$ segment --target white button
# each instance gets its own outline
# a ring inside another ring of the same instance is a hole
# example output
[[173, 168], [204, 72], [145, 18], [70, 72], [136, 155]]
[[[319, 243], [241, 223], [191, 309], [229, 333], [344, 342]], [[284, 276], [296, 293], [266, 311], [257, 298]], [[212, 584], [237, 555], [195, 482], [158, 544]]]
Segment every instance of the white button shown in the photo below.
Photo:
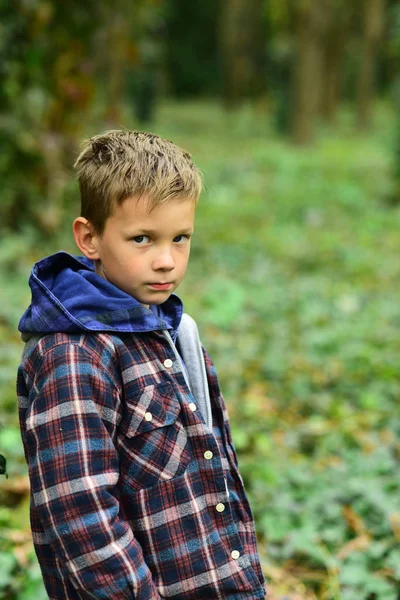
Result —
[[231, 557], [235, 560], [237, 560], [240, 556], [240, 555], [239, 551], [235, 550], [234, 549], [231, 553]]
[[212, 451], [207, 450], [207, 451], [204, 452], [204, 455], [205, 459], [209, 460], [212, 459], [213, 455]]
[[151, 412], [146, 412], [144, 416], [146, 421], [152, 421], [153, 416]]
[[173, 363], [174, 362], [170, 359], [166, 359], [163, 364], [164, 364], [165, 367], [168, 368], [172, 367]]
[[225, 505], [222, 503], [218, 503], [216, 506], [216, 510], [219, 512], [223, 512], [225, 509]]
[[196, 412], [196, 408], [197, 408], [195, 403], [189, 403], [189, 406], [190, 410], [194, 412], [195, 410]]

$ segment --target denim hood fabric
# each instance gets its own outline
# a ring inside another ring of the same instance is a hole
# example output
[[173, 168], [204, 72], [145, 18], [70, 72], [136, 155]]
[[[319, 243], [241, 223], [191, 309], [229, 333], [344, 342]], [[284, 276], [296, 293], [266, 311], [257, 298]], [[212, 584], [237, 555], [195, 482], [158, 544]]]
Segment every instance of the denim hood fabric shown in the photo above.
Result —
[[183, 312], [183, 306], [179, 297], [173, 294], [164, 304], [147, 309], [132, 297], [95, 273], [93, 261], [81, 256], [73, 256], [65, 252], [59, 252], [37, 262], [33, 267], [29, 282], [32, 293], [31, 304], [22, 317], [18, 328], [26, 342], [34, 334], [57, 333], [105, 332], [136, 333], [169, 329], [172, 337], [176, 339], [176, 334]]

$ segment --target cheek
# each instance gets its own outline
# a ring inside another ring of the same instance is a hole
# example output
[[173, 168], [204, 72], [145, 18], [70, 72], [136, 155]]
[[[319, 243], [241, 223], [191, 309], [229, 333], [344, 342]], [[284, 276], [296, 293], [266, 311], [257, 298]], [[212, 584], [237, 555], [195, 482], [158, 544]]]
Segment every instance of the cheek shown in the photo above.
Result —
[[126, 268], [126, 272], [131, 274], [134, 277], [139, 277], [147, 273], [151, 267], [151, 263], [148, 259], [147, 261], [139, 259], [137, 256], [135, 259], [129, 260], [124, 261], [124, 267]]
[[123, 285], [129, 282], [134, 274], [135, 274], [135, 270], [130, 262], [119, 255], [109, 256], [108, 270], [111, 275], [119, 282], [119, 285]]
[[183, 274], [185, 272], [188, 264], [189, 256], [189, 252], [187, 252], [184, 256], [180, 257], [180, 270]]

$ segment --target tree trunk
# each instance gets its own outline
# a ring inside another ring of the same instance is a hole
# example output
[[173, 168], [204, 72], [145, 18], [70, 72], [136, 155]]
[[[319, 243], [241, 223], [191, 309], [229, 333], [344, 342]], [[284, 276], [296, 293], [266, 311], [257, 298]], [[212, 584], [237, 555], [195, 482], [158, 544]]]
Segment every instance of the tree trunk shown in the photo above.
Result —
[[246, 97], [254, 97], [260, 95], [265, 90], [265, 75], [264, 71], [265, 41], [263, 22], [263, 0], [226, 0], [222, 4], [220, 27], [223, 83], [223, 96], [227, 105], [231, 106], [237, 104]]
[[105, 119], [110, 125], [115, 126], [121, 121], [121, 101], [123, 96], [124, 80], [124, 71], [128, 34], [126, 28], [126, 22], [122, 12], [115, 10], [111, 12], [108, 22], [108, 41], [106, 55], [107, 74], [106, 79], [106, 102]]
[[328, 0], [327, 7], [328, 21], [324, 42], [324, 82], [322, 95], [321, 114], [324, 119], [331, 122], [334, 120], [338, 103], [340, 99], [342, 68], [345, 46], [349, 37], [352, 20], [354, 15], [358, 14], [357, 7], [352, 3], [347, 0]]
[[321, 101], [321, 114], [324, 119], [329, 122], [333, 121], [335, 116], [338, 103], [340, 97], [341, 85], [342, 65], [346, 40], [348, 38], [353, 10], [351, 4], [345, 3], [341, 0], [331, 0], [329, 8], [329, 22], [324, 42], [324, 82]]
[[340, 42], [340, 38], [332, 38], [327, 41], [324, 65], [325, 69], [324, 83], [321, 104], [321, 114], [324, 119], [329, 122], [333, 121], [335, 116], [340, 94], [341, 72], [341, 68], [343, 56], [343, 42]]
[[297, 5], [295, 11], [295, 38], [296, 52], [294, 60], [292, 90], [293, 88], [292, 117], [292, 134], [296, 144], [305, 144], [311, 142], [313, 138], [315, 121], [319, 113], [321, 102], [323, 67], [323, 52], [322, 41], [326, 26], [326, 11], [325, 2], [321, 0], [306, 0], [302, 3]]
[[385, 7], [386, 3], [385, 0], [364, 0], [363, 28], [361, 48], [361, 61], [357, 85], [357, 122], [360, 129], [366, 129], [370, 125], [371, 115], [371, 107], [373, 98], [378, 47], [384, 29]]

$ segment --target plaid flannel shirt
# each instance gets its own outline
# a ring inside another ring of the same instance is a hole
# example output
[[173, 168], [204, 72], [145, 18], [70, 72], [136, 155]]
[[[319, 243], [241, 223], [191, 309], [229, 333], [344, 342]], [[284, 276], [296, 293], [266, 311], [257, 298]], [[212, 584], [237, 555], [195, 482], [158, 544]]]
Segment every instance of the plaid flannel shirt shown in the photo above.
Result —
[[207, 428], [165, 335], [160, 331], [130, 334], [57, 333], [44, 335], [26, 354], [19, 370], [17, 381], [21, 431], [31, 484], [31, 523], [34, 543], [49, 598], [60, 600], [83, 598], [157, 600], [162, 597], [182, 600], [253, 600], [265, 598], [264, 581], [258, 558], [253, 519], [238, 468], [226, 410], [212, 362], [204, 350], [214, 422], [220, 434], [216, 436]]

